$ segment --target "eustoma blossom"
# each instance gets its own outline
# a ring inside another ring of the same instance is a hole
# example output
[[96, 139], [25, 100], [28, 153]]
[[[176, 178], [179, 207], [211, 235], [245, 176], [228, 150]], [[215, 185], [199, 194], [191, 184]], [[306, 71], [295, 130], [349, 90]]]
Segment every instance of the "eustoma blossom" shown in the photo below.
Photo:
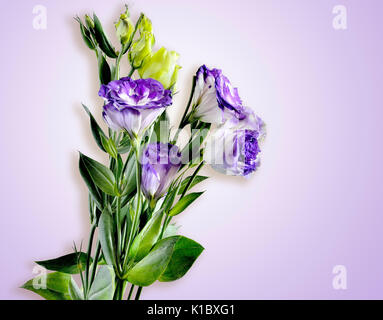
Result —
[[102, 85], [98, 94], [105, 99], [106, 103], [103, 108], [103, 117], [110, 128], [116, 131], [124, 129], [128, 132], [131, 137], [141, 136], [145, 131], [157, 118], [165, 109], [168, 106], [172, 104], [172, 96], [170, 90], [165, 90], [163, 86], [159, 81], [152, 79], [140, 79], [136, 80], [126, 77], [119, 80], [113, 81], [106, 85]]
[[237, 88], [234, 88], [228, 78], [224, 75], [220, 69], [209, 69], [204, 65], [198, 69], [196, 74], [195, 85], [192, 101], [192, 111], [189, 117], [191, 121], [196, 120], [208, 123], [218, 124], [222, 124], [228, 119], [235, 117], [239, 119], [243, 118], [243, 109], [242, 102], [239, 96]]
[[157, 200], [163, 196], [167, 191], [174, 177], [181, 165], [181, 154], [177, 146], [167, 143], [168, 144], [157, 142], [159, 143], [152, 143], [147, 146], [143, 152], [141, 161], [142, 167], [142, 182], [141, 187], [142, 191], [148, 200], [152, 202]]
[[259, 142], [264, 135], [264, 122], [258, 117], [254, 116], [250, 126], [248, 122], [243, 122], [243, 120], [231, 119], [222, 125], [213, 130], [207, 140], [204, 152], [204, 159], [211, 167], [217, 171], [227, 175], [246, 176], [255, 171], [260, 166], [260, 160], [259, 155], [260, 151]]

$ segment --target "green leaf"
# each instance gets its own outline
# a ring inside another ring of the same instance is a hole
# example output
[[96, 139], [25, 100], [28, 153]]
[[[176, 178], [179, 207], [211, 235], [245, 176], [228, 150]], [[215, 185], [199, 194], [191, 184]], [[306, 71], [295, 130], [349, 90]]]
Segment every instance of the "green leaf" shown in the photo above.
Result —
[[173, 281], [179, 279], [185, 275], [202, 252], [204, 249], [202, 246], [193, 240], [181, 236], [178, 240], [174, 247], [171, 259], [162, 275], [158, 280], [162, 282], [166, 282]]
[[141, 231], [136, 237], [133, 243], [129, 252], [129, 257], [133, 258], [137, 261], [139, 261], [146, 256], [146, 255], [156, 243], [159, 237], [161, 230], [161, 224], [164, 213], [164, 210], [159, 210], [154, 214]]
[[79, 262], [81, 268], [82, 264], [85, 267], [87, 258], [87, 254], [81, 252], [73, 253], [66, 255], [53, 259], [42, 261], [36, 261], [36, 263], [42, 266], [48, 270], [55, 271], [59, 271], [65, 273], [72, 274], [76, 274], [80, 272], [78, 264]]
[[110, 195], [116, 195], [116, 184], [114, 175], [112, 171], [108, 168], [102, 164], [80, 153], [80, 161], [84, 166], [87, 170], [92, 180], [101, 190]]
[[109, 138], [109, 139], [105, 136], [101, 136], [101, 141], [104, 148], [109, 155], [113, 158], [117, 160], [117, 156], [118, 156], [117, 150], [114, 142], [112, 138]]
[[123, 154], [127, 153], [131, 151], [131, 145], [129, 139], [127, 139], [123, 138], [120, 142], [119, 147], [118, 145], [117, 150], [119, 154]]
[[183, 173], [173, 184], [173, 185], [170, 189], [170, 190], [166, 196], [161, 206], [164, 210], [166, 212], [168, 212], [171, 208], [178, 193], [182, 185], [180, 181], [181, 181], [183, 177]]
[[163, 233], [163, 238], [171, 237], [177, 235], [179, 230], [180, 226], [176, 226], [176, 224], [169, 224], [166, 228], [164, 234]]
[[97, 144], [102, 151], [106, 152], [106, 151], [103, 145], [102, 141], [105, 137], [106, 140], [107, 138], [105, 134], [98, 124], [97, 122], [88, 108], [88, 107], [83, 104], [82, 105], [83, 107], [89, 116], [90, 120], [90, 123], [92, 134]]
[[117, 54], [116, 54], [114, 49], [106, 35], [104, 31], [101, 23], [98, 17], [94, 14], [93, 16], [94, 24], [94, 35], [101, 49], [108, 57], [113, 58], [117, 58]]
[[180, 199], [172, 209], [170, 210], [169, 215], [169, 216], [173, 216], [177, 215], [182, 212], [199, 197], [205, 192], [197, 192], [195, 193], [191, 193]]
[[89, 293], [88, 300], [112, 300], [113, 298], [115, 287], [115, 274], [113, 268], [109, 266], [100, 266], [93, 283]]
[[99, 238], [101, 245], [102, 250], [105, 259], [108, 264], [112, 266], [116, 266], [115, 259], [116, 255], [116, 251], [114, 237], [114, 221], [112, 216], [110, 212], [110, 208], [106, 207], [101, 215], [99, 223]]
[[160, 116], [156, 122], [154, 126], [152, 137], [150, 138], [150, 142], [164, 142], [164, 143], [169, 141], [170, 133], [170, 121], [168, 115], [166, 111], [164, 111]]
[[122, 192], [123, 195], [128, 195], [135, 191], [136, 189], [136, 159], [134, 153], [127, 161], [126, 167], [123, 173], [124, 175], [124, 180]]
[[202, 176], [198, 175], [193, 178], [193, 176], [190, 176], [186, 178], [186, 179], [182, 181], [180, 189], [178, 193], [178, 194], [182, 194], [185, 190], [186, 186], [187, 186], [191, 179], [193, 179], [189, 187], [187, 188], [189, 189], [193, 188], [196, 185], [202, 182], [207, 179], [209, 178], [205, 176]]
[[99, 51], [98, 56], [98, 67], [100, 83], [103, 84], [108, 84], [111, 80], [112, 76], [111, 75], [111, 71], [109, 65], [106, 60], [103, 54]]
[[74, 19], [79, 23], [80, 27], [80, 31], [84, 42], [88, 47], [89, 49], [94, 50], [95, 48], [95, 46], [91, 38], [91, 36], [90, 31], [86, 28], [78, 16]]
[[161, 275], [165, 270], [168, 263], [169, 263], [174, 246], [178, 239], [175, 237], [170, 237], [162, 240], [158, 242], [150, 253], [130, 270], [127, 277], [128, 281], [133, 284], [140, 286], [148, 286], [155, 282]]
[[194, 241], [182, 236], [174, 236], [160, 240], [154, 247], [149, 254], [138, 263], [128, 272], [127, 279], [133, 284], [140, 286], [149, 286], [157, 280], [164, 281], [170, 281], [178, 279], [184, 275], [187, 272], [203, 250], [203, 247]]
[[119, 180], [121, 176], [124, 165], [124, 163], [120, 155], [121, 154], [117, 154], [116, 161], [116, 170], [114, 170], [114, 174], [115, 174], [116, 181], [120, 181]]
[[25, 283], [21, 288], [23, 288], [38, 294], [47, 300], [71, 300], [69, 292], [69, 284], [71, 280], [71, 275], [69, 274], [58, 272], [54, 272], [41, 275], [30, 280]]
[[92, 179], [85, 164], [82, 160], [81, 156], [80, 155], [79, 164], [79, 170], [82, 177], [88, 188], [90, 194], [96, 203], [97, 204], [98, 208], [102, 208], [101, 203], [102, 203], [102, 199], [101, 192], [95, 184]]
[[69, 286], [68, 288], [70, 296], [72, 300], [84, 300], [83, 297], [83, 293], [80, 289], [77, 284], [71, 276], [71, 280], [69, 282]]

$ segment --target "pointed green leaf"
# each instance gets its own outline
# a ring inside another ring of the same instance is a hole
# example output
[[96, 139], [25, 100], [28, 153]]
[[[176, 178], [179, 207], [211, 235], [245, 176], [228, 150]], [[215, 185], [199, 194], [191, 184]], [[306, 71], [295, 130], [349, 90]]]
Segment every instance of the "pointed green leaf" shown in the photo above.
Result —
[[101, 136], [101, 141], [104, 148], [109, 155], [113, 158], [117, 160], [117, 156], [118, 156], [117, 150], [114, 142], [112, 138], [109, 138], [109, 139], [105, 136]]
[[184, 276], [194, 263], [204, 249], [202, 246], [193, 240], [180, 236], [174, 247], [171, 258], [165, 270], [161, 276], [158, 280], [162, 282], [166, 282], [173, 281], [179, 279]]
[[157, 280], [164, 281], [172, 281], [181, 278], [191, 267], [203, 250], [203, 247], [196, 242], [183, 236], [175, 236], [163, 239], [158, 242], [148, 255], [132, 268], [128, 273], [128, 281], [136, 285], [143, 286], [149, 286]]
[[123, 154], [124, 154], [130, 151], [131, 149], [131, 145], [130, 138], [128, 134], [124, 133], [124, 135], [119, 144], [117, 148], [118, 153]]
[[69, 282], [69, 286], [68, 288], [70, 296], [72, 300], [83, 300], [83, 293], [80, 288], [79, 288], [77, 284], [71, 276], [71, 280]]
[[100, 83], [103, 84], [108, 84], [111, 80], [112, 76], [111, 71], [109, 65], [101, 51], [99, 51], [98, 56], [98, 68]]
[[187, 177], [185, 180], [183, 180], [179, 191], [178, 194], [182, 194], [185, 190], [186, 187], [192, 178], [194, 178], [193, 179], [191, 183], [188, 187], [188, 189], [190, 189], [194, 187], [196, 185], [202, 182], [207, 179], [209, 178], [205, 176], [203, 176], [198, 175], [194, 177], [192, 176]]
[[100, 266], [90, 290], [88, 300], [112, 300], [113, 298], [115, 287], [115, 274], [113, 268], [109, 266]]
[[169, 237], [176, 236], [180, 227], [175, 224], [169, 224], [166, 228], [164, 234], [163, 233], [163, 238], [167, 238]]
[[86, 263], [87, 258], [87, 254], [81, 252], [73, 253], [66, 255], [53, 259], [42, 261], [36, 261], [36, 263], [42, 266], [48, 270], [55, 271], [59, 271], [65, 273], [72, 274], [76, 274], [80, 272], [79, 267], [83, 269], [84, 270]]
[[95, 184], [92, 179], [84, 162], [80, 155], [79, 164], [79, 170], [82, 177], [88, 188], [90, 194], [96, 203], [96, 204], [100, 209], [101, 207], [102, 199], [101, 192]]
[[140, 286], [148, 286], [155, 282], [161, 275], [164, 271], [171, 258], [171, 256], [174, 246], [177, 241], [177, 237], [171, 237], [159, 241], [150, 253], [130, 270], [127, 278], [130, 283]]
[[122, 193], [124, 195], [128, 195], [132, 193], [132, 192], [136, 190], [136, 159], [134, 153], [129, 159], [126, 165], [125, 171], [123, 172], [124, 176], [124, 181]]
[[163, 214], [164, 214], [163, 210], [159, 210], [154, 214], [141, 231], [136, 237], [133, 243], [129, 252], [129, 256], [135, 259], [135, 261], [139, 261], [146, 256], [146, 255], [156, 243], [160, 234], [161, 230]]
[[105, 208], [101, 215], [99, 223], [99, 238], [101, 245], [102, 251], [105, 259], [108, 265], [114, 266], [116, 265], [115, 261], [116, 251], [114, 237], [114, 221], [109, 208]]
[[90, 120], [90, 123], [92, 134], [97, 144], [102, 151], [106, 152], [106, 151], [102, 143], [102, 139], [107, 139], [106, 135], [105, 134], [93, 116], [88, 107], [83, 104], [82, 105], [83, 107], [89, 116]]
[[177, 215], [182, 212], [199, 197], [205, 192], [197, 192], [195, 193], [191, 193], [180, 199], [172, 209], [170, 210], [169, 215], [169, 216], [173, 216]]
[[161, 206], [164, 210], [166, 212], [168, 212], [171, 208], [178, 194], [181, 187], [182, 186], [181, 181], [183, 177], [183, 173], [173, 184], [173, 185], [166, 196]]
[[169, 141], [170, 131], [170, 121], [168, 115], [166, 111], [164, 111], [160, 116], [156, 122], [154, 126], [152, 137], [150, 138], [150, 142], [164, 142], [164, 143]]
[[71, 280], [71, 275], [69, 274], [58, 272], [54, 272], [41, 275], [30, 280], [25, 283], [21, 288], [29, 290], [38, 294], [47, 300], [71, 300], [69, 292], [69, 283]]
[[94, 14], [93, 17], [94, 23], [94, 27], [93, 32], [94, 30], [94, 35], [101, 49], [108, 57], [113, 58], [117, 58], [117, 54], [116, 54], [114, 49], [106, 35], [104, 31], [101, 23], [98, 17]]
[[80, 161], [84, 166], [87, 170], [92, 180], [101, 190], [110, 195], [116, 195], [116, 187], [115, 178], [113, 172], [108, 168], [102, 164], [80, 153]]
[[120, 178], [123, 170], [124, 164], [124, 163], [120, 155], [118, 154], [117, 153], [116, 164], [116, 170], [114, 170], [115, 178], [116, 176], [116, 181], [119, 181]]
[[95, 46], [91, 37], [90, 31], [86, 28], [78, 16], [74, 19], [79, 23], [80, 27], [80, 31], [84, 42], [88, 47], [89, 49], [94, 50], [95, 48]]

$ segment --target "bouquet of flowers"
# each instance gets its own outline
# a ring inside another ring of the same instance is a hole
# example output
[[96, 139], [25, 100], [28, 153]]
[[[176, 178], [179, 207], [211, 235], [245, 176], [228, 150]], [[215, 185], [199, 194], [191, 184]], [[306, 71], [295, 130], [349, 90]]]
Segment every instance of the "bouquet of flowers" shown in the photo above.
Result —
[[[155, 39], [151, 22], [143, 13], [133, 25], [127, 7], [115, 25], [121, 48], [117, 52], [105, 33], [98, 17], [86, 15], [84, 19], [76, 18], [85, 44], [96, 54], [100, 84], [99, 96], [103, 99], [102, 114], [108, 128], [107, 133], [97, 122], [88, 108], [83, 106], [90, 119], [90, 127], [96, 143], [109, 159], [107, 165], [79, 153], [79, 171], [89, 190], [89, 212], [91, 227], [87, 249], [84, 253], [75, 244], [73, 253], [55, 259], [35, 262], [51, 272], [42, 274], [25, 283], [23, 287], [51, 300], [106, 300], [139, 299], [143, 287], [149, 286], [156, 281], [174, 281], [184, 276], [205, 248], [195, 241], [178, 234], [178, 229], [171, 219], [186, 210], [204, 192], [191, 192], [192, 188], [208, 178], [198, 174], [205, 163], [223, 174], [246, 177], [259, 167], [259, 141], [265, 134], [263, 121], [250, 109], [244, 106], [236, 90], [220, 69], [210, 69], [204, 65], [199, 68], [193, 79], [191, 95], [177, 129], [171, 130], [168, 114], [176, 88], [177, 77], [180, 67], [177, 63], [179, 56], [176, 52], [161, 48], [157, 51], [153, 51]], [[120, 77], [120, 63], [125, 59], [131, 65], [131, 72], [126, 76]], [[188, 139], [182, 142], [180, 138], [180, 131], [188, 131]], [[73, 278], [77, 274], [81, 280], [81, 286]]]

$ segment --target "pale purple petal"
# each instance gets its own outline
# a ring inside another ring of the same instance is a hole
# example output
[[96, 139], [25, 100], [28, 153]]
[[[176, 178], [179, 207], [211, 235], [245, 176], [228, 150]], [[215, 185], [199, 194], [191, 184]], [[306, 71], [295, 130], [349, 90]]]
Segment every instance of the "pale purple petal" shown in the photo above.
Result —
[[177, 147], [170, 144], [166, 144], [157, 142], [159, 143], [154, 143], [148, 144], [143, 153], [141, 158], [142, 170], [142, 181], [146, 181], [141, 185], [144, 195], [150, 200], [154, 199], [156, 200], [162, 197], [167, 191], [181, 165], [181, 155]]

